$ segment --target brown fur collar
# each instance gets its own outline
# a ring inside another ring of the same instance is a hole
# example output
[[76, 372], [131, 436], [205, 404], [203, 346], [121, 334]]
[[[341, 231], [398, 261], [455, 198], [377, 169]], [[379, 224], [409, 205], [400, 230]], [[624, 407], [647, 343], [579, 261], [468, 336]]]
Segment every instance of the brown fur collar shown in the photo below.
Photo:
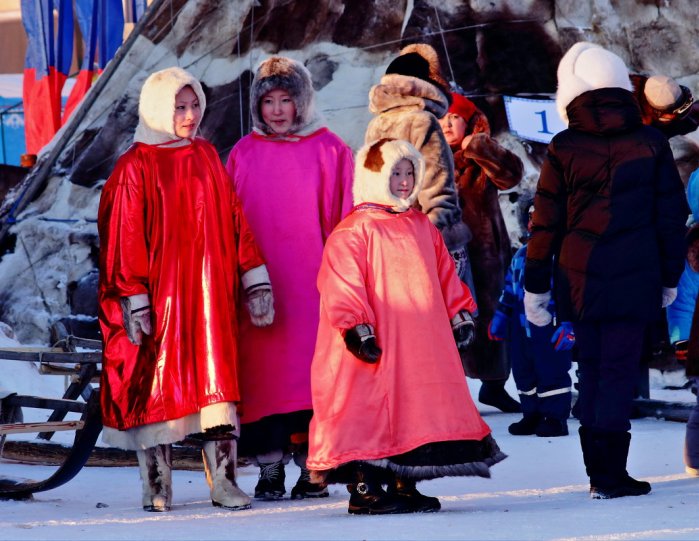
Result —
[[369, 110], [376, 115], [398, 107], [411, 107], [428, 111], [434, 114], [437, 118], [441, 118], [447, 111], [449, 105], [446, 97], [436, 86], [415, 77], [396, 74], [389, 74], [382, 77], [380, 83], [372, 87], [369, 94]]

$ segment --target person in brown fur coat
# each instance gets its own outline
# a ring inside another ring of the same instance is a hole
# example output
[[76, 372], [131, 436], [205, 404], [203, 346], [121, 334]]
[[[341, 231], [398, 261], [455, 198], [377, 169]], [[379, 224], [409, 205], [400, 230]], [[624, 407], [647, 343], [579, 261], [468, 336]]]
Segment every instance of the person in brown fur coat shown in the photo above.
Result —
[[426, 163], [424, 183], [418, 195], [416, 205], [440, 231], [447, 247], [455, 262], [459, 278], [473, 290], [473, 284], [466, 246], [471, 238], [471, 232], [461, 219], [461, 212], [454, 180], [453, 155], [440, 128], [438, 119], [446, 113], [450, 102], [449, 86], [442, 75], [438, 55], [430, 45], [418, 43], [405, 46], [397, 57], [390, 63], [379, 83], [371, 88], [369, 95], [369, 110], [376, 115], [369, 124], [365, 136], [365, 142], [369, 143], [382, 139], [396, 139], [408, 141], [420, 152]]
[[520, 412], [520, 405], [505, 392], [504, 385], [509, 376], [511, 366], [502, 343], [489, 340], [488, 325], [496, 310], [499, 296], [504, 285], [505, 272], [511, 258], [511, 248], [508, 235], [498, 200], [498, 190], [511, 189], [520, 182], [523, 172], [523, 165], [519, 157], [502, 146], [490, 135], [490, 127], [486, 116], [467, 98], [454, 92], [451, 96], [452, 102], [447, 114], [439, 121], [446, 139], [454, 154], [456, 184], [464, 222], [474, 235], [469, 244], [469, 252], [479, 310], [476, 332], [476, 339], [473, 345], [462, 357], [467, 375], [484, 381], [479, 393], [479, 401], [507, 412]]

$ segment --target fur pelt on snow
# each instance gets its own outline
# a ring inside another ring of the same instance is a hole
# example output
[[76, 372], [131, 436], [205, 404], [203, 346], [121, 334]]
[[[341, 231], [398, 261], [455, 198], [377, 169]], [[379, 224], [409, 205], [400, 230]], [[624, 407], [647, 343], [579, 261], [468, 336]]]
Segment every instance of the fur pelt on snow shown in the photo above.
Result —
[[369, 124], [365, 136], [365, 142], [369, 143], [382, 139], [398, 139], [408, 141], [421, 153], [425, 163], [425, 179], [417, 200], [418, 206], [440, 230], [449, 250], [455, 250], [464, 246], [471, 238], [468, 228], [463, 224], [454, 179], [454, 165], [452, 152], [445, 139], [438, 121], [446, 112], [449, 104], [445, 96], [435, 85], [418, 78], [393, 73], [382, 77], [380, 83], [372, 87], [369, 94], [370, 111], [377, 115]]
[[134, 134], [134, 141], [152, 145], [160, 144], [180, 139], [175, 133], [174, 123], [175, 101], [177, 93], [185, 87], [190, 86], [198, 98], [201, 111], [203, 116], [206, 106], [206, 99], [201, 85], [197, 79], [184, 69], [177, 67], [172, 67], [161, 70], [150, 75], [145, 81], [140, 94], [139, 103], [139, 121]]
[[276, 89], [285, 90], [291, 97], [296, 108], [296, 115], [289, 133], [298, 134], [309, 125], [315, 125], [319, 120], [315, 107], [315, 96], [310, 73], [302, 63], [287, 57], [273, 56], [262, 62], [256, 72], [251, 87], [250, 106], [254, 128], [263, 134], [274, 135], [273, 130], [263, 121], [260, 108], [261, 99], [269, 92]]
[[[425, 168], [425, 164], [420, 153], [409, 143], [405, 141], [384, 139], [365, 145], [358, 151], [355, 162], [355, 175], [353, 187], [353, 197], [355, 205], [366, 202], [388, 205], [398, 212], [406, 211], [413, 205], [422, 186]], [[409, 197], [402, 199], [392, 194], [390, 188], [390, 179], [392, 170], [401, 159], [408, 159], [413, 164], [415, 184]]]
[[559, 64], [557, 72], [558, 86], [556, 97], [557, 110], [563, 121], [567, 124], [568, 120], [567, 106], [577, 97], [588, 91], [604, 88], [621, 88], [629, 91], [633, 90], [628, 69], [620, 57], [596, 44], [582, 41], [574, 44], [565, 54]]

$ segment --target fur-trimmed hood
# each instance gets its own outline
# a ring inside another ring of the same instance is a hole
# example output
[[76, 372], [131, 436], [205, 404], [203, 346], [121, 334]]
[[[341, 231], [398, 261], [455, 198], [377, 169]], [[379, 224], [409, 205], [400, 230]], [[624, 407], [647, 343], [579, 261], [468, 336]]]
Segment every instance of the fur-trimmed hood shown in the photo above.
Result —
[[449, 103], [445, 95], [434, 85], [416, 77], [397, 74], [389, 74], [382, 77], [379, 84], [373, 86], [369, 93], [369, 110], [376, 115], [399, 107], [403, 107], [410, 110], [425, 110], [435, 115], [436, 119], [445, 115], [449, 107]]
[[621, 88], [629, 91], [633, 90], [628, 69], [620, 57], [596, 44], [588, 42], [578, 42], [569, 49], [560, 61], [557, 72], [558, 86], [556, 97], [557, 110], [563, 121], [567, 124], [568, 120], [567, 107], [575, 98], [588, 91], [604, 88]]
[[310, 73], [302, 63], [287, 57], [273, 56], [262, 62], [256, 72], [251, 87], [250, 105], [254, 129], [260, 133], [267, 135], [276, 135], [274, 131], [263, 122], [260, 106], [261, 99], [269, 92], [276, 89], [281, 89], [287, 91], [292, 99], [296, 108], [296, 116], [289, 134], [298, 134], [309, 126], [318, 124], [320, 120], [315, 108], [315, 94]]
[[[425, 171], [425, 163], [421, 155], [410, 143], [400, 140], [382, 139], [363, 146], [358, 152], [355, 161], [355, 176], [353, 188], [354, 205], [362, 203], [375, 203], [389, 206], [394, 210], [400, 212], [408, 210], [415, 202], [423, 184]], [[407, 159], [413, 164], [415, 184], [411, 193], [408, 198], [402, 199], [392, 194], [390, 190], [390, 179], [393, 167], [402, 159]]]
[[184, 69], [177, 67], [170, 67], [151, 74], [144, 83], [139, 97], [139, 121], [134, 134], [134, 141], [152, 145], [162, 144], [170, 141], [182, 139], [175, 134], [174, 121], [176, 94], [185, 87], [190, 86], [198, 98], [201, 111], [203, 116], [206, 106], [206, 99], [201, 85], [197, 79]]

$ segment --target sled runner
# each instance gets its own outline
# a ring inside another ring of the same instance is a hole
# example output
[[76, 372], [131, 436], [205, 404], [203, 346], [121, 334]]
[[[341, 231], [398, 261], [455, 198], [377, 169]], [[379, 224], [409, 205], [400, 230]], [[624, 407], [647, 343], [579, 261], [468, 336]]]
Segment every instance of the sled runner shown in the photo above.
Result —
[[[102, 428], [99, 394], [99, 390], [92, 388], [91, 381], [98, 373], [98, 366], [101, 361], [101, 341], [89, 340], [66, 335], [53, 348], [0, 348], [0, 369], [4, 359], [37, 363], [41, 374], [71, 375], [72, 381], [61, 398], [48, 398], [13, 394], [0, 395], [0, 456], [6, 435], [37, 432], [40, 439], [50, 440], [56, 431], [75, 431], [72, 447], [61, 465], [50, 477], [42, 481], [20, 480], [0, 478], [0, 499], [29, 499], [33, 493], [53, 489], [70, 481], [87, 462]], [[53, 411], [46, 422], [21, 423], [21, 408], [39, 408]], [[64, 420], [69, 412], [80, 412], [80, 418], [75, 420]], [[88, 348], [92, 351], [77, 351], [78, 348]]]

